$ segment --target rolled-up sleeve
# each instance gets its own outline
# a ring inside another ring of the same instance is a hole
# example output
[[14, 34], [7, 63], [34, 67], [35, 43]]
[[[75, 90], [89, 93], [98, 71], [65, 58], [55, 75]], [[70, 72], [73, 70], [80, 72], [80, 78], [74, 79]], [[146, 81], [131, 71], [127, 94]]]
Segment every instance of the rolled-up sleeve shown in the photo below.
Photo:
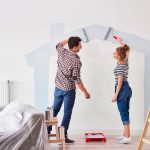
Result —
[[56, 49], [58, 53], [61, 53], [65, 51], [65, 49], [61, 43], [59, 43], [56, 45]]
[[81, 73], [80, 72], [81, 68], [81, 64], [78, 60], [75, 64], [75, 65], [72, 72], [72, 77], [75, 83], [77, 83], [81, 82]]

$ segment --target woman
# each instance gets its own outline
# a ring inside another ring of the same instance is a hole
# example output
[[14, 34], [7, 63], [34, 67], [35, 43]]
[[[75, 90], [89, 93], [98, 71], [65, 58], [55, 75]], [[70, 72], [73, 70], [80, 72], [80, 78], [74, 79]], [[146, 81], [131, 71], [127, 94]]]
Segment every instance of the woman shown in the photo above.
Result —
[[131, 139], [130, 134], [130, 124], [129, 113], [130, 99], [132, 95], [132, 91], [129, 85], [128, 80], [128, 68], [129, 70], [128, 62], [128, 58], [130, 49], [129, 46], [128, 46], [122, 42], [121, 38], [117, 36], [113, 37], [116, 39], [121, 46], [117, 48], [113, 54], [114, 59], [118, 60], [117, 61], [117, 65], [114, 70], [115, 78], [115, 83], [116, 81], [115, 88], [115, 93], [112, 99], [112, 102], [117, 102], [118, 110], [119, 110], [122, 122], [123, 122], [124, 130], [123, 134], [119, 137], [116, 138], [120, 143], [125, 144], [130, 143]]

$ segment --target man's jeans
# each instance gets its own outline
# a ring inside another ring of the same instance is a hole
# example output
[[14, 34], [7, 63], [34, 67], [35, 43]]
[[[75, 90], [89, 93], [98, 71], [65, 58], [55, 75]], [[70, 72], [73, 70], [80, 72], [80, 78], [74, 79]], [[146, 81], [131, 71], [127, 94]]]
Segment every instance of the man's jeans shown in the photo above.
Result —
[[[67, 91], [62, 90], [56, 87], [55, 89], [54, 96], [53, 111], [54, 109], [54, 117], [56, 117], [61, 108], [63, 101], [64, 103], [64, 114], [63, 119], [61, 125], [62, 126], [64, 126], [65, 130], [65, 136], [67, 135], [67, 131], [69, 127], [71, 117], [72, 113], [72, 110], [74, 105], [76, 92], [75, 93], [75, 89]], [[49, 126], [48, 129], [48, 131], [51, 131], [52, 130], [52, 126]]]

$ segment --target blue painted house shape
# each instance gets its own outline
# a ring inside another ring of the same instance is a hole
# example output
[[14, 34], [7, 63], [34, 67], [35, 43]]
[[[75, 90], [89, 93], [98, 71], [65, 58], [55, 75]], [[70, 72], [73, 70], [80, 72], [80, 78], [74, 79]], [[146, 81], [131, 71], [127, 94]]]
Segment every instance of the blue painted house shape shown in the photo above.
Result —
[[144, 106], [145, 116], [150, 106], [150, 78], [149, 80], [150, 74], [150, 68], [149, 70], [150, 62], [150, 41], [139, 37], [135, 35], [123, 32], [115, 29], [111, 27], [108, 27], [94, 24], [83, 28], [77, 29], [68, 34], [64, 34], [64, 24], [60, 23], [53, 23], [55, 24], [51, 24], [50, 33], [50, 42], [43, 45], [25, 56], [27, 61], [28, 65], [34, 67], [34, 71], [35, 99], [35, 104], [38, 109], [42, 110], [42, 111], [46, 109], [48, 105], [48, 96], [49, 74], [49, 59], [51, 56], [56, 54], [55, 47], [56, 43], [61, 40], [68, 38], [70, 36], [80, 36], [83, 41], [84, 42], [88, 42], [95, 39], [104, 40], [111, 42], [114, 42], [112, 34], [113, 35], [118, 35], [124, 39], [124, 42], [128, 44], [133, 49], [143, 53], [145, 55], [144, 82]]

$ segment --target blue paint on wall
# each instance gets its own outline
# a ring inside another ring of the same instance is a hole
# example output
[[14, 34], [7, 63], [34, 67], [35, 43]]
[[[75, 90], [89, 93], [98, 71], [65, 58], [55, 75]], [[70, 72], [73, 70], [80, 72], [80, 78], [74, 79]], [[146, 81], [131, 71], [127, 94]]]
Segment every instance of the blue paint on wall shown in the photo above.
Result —
[[56, 54], [55, 47], [56, 43], [61, 40], [68, 38], [70, 36], [80, 36], [83, 41], [86, 42], [97, 39], [102, 40], [106, 40], [113, 43], [116, 41], [113, 39], [113, 35], [117, 35], [121, 36], [124, 40], [124, 42], [128, 44], [131, 48], [139, 51], [145, 54], [145, 60], [144, 91], [144, 104], [145, 116], [150, 105], [150, 99], [149, 101], [150, 95], [150, 79], [149, 81], [150, 71], [149, 67], [150, 65], [150, 41], [147, 40], [139, 37], [135, 35], [123, 32], [115, 29], [111, 27], [109, 27], [98, 25], [92, 25], [72, 31], [71, 33], [64, 34], [64, 24], [60, 23], [55, 23], [51, 25], [50, 30], [50, 42], [43, 45], [27, 55], [26, 54], [26, 59], [28, 63], [29, 66], [33, 66], [34, 68], [34, 72], [35, 80], [34, 78], [35, 86], [35, 97], [36, 107], [43, 111], [48, 105], [48, 86], [50, 83], [48, 82], [49, 72], [49, 60], [50, 56]]

